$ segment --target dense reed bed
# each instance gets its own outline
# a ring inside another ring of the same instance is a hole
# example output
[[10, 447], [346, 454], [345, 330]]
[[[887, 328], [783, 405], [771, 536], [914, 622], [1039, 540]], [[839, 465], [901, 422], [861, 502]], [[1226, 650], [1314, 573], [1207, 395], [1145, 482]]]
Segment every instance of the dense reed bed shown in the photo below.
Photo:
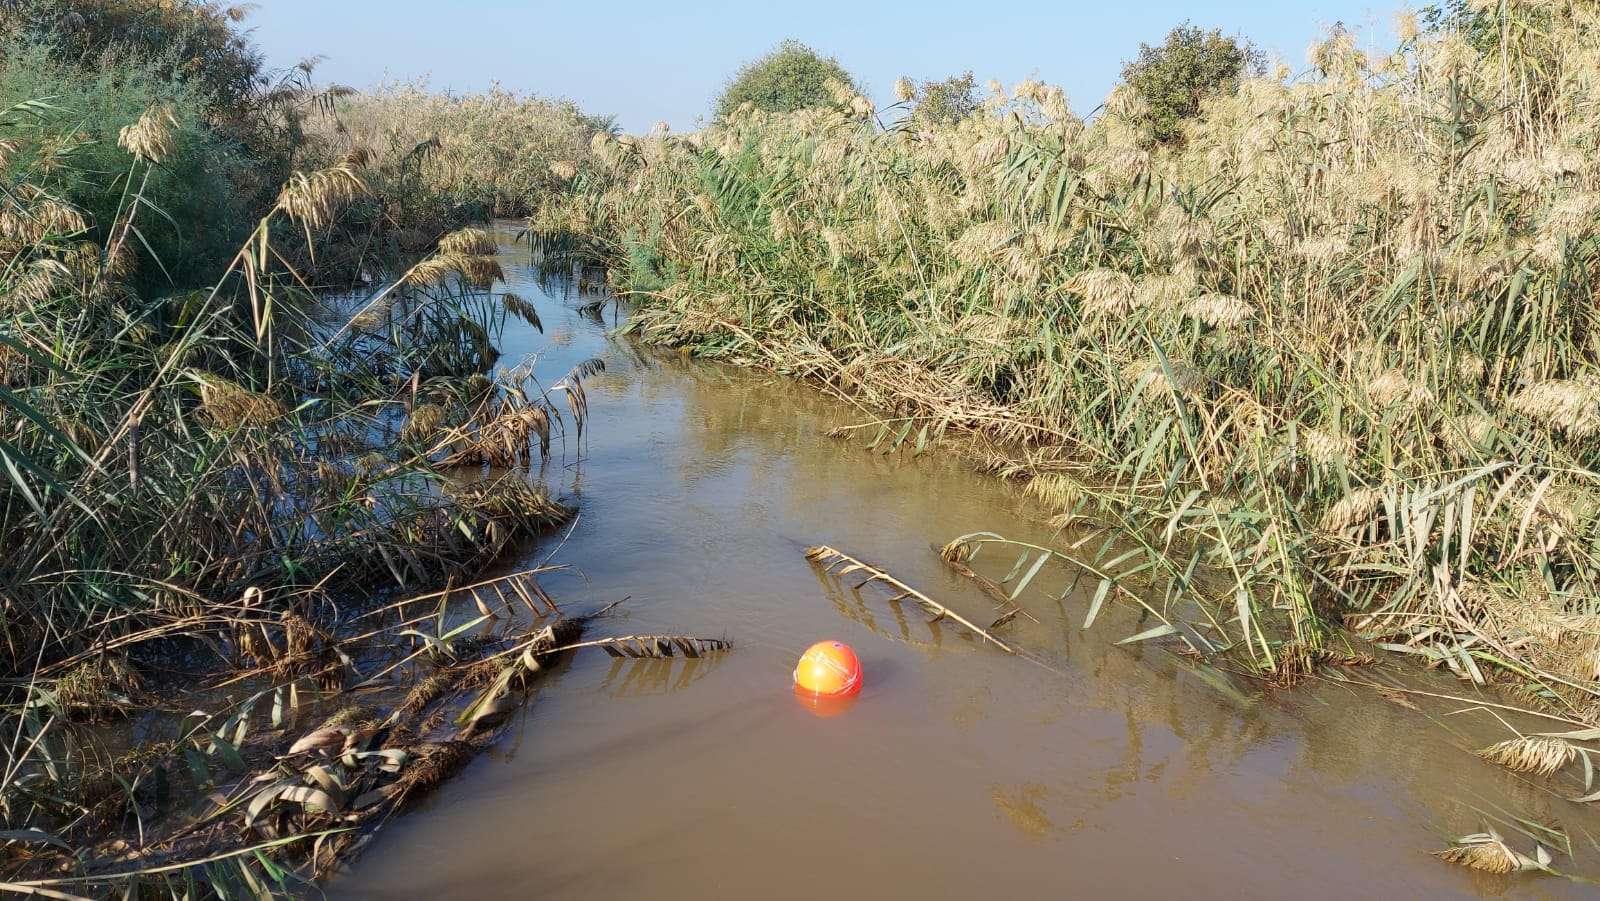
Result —
[[[555, 162], [586, 162], [592, 135], [614, 129], [609, 118], [586, 114], [571, 102], [518, 93], [495, 86], [485, 92], [459, 95], [430, 90], [424, 82], [387, 84], [339, 98], [336, 116], [312, 123], [311, 132], [331, 147], [347, 142], [373, 149], [378, 164], [406, 162], [386, 178], [384, 194], [435, 217], [451, 207], [464, 208], [476, 217], [525, 215], [542, 196], [562, 188], [571, 175]], [[420, 228], [431, 217], [412, 215]]]
[[1058, 89], [1032, 81], [1000, 89], [972, 117], [940, 127], [840, 91], [836, 105], [777, 116], [747, 108], [694, 135], [598, 136], [569, 196], [544, 204], [533, 222], [541, 232], [586, 235], [639, 306], [628, 328], [645, 338], [814, 380], [871, 408], [876, 447], [919, 449], [938, 437], [973, 436], [989, 469], [1021, 479], [1063, 527], [1086, 522], [1118, 533], [1116, 559], [1094, 561], [1102, 581], [1170, 622], [1159, 631], [1203, 654], [1227, 653], [1263, 673], [1291, 682], [1328, 656], [1337, 623], [1475, 682], [1506, 680], [1579, 720], [1600, 719], [1600, 397], [1593, 287], [1600, 190], [1600, 5], [1562, 0], [1472, 4], [1473, 30], [1422, 29], [1404, 16], [1396, 51], [1373, 56], [1342, 31], [1314, 47], [1302, 72], [1283, 66], [1210, 103], [1177, 144], [1158, 145], [1144, 129], [1140, 97], [1120, 88], [1085, 122]]

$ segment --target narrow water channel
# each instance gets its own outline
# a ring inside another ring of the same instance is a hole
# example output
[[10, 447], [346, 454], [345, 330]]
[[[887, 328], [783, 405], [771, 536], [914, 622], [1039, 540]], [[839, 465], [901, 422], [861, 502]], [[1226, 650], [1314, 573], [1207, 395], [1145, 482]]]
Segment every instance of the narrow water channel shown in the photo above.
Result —
[[[505, 739], [411, 813], [392, 822], [329, 894], [344, 898], [1098, 897], [1591, 898], [1596, 888], [1547, 876], [1489, 877], [1430, 858], [1452, 836], [1519, 819], [1564, 830], [1574, 857], [1557, 854], [1558, 868], [1594, 872], [1600, 819], [1547, 786], [1473, 758], [1469, 750], [1509, 736], [1483, 713], [1452, 714], [1470, 704], [1415, 697], [1416, 711], [1332, 682], [1267, 694], [1204, 670], [1154, 645], [1116, 646], [1142, 627], [1131, 609], [1107, 610], [1088, 632], [1080, 629], [1094, 582], [1056, 601], [1065, 574], [1044, 574], [1023, 599], [1036, 623], [1018, 618], [1003, 634], [1039, 652], [1058, 672], [1001, 653], [868, 589], [821, 579], [802, 549], [823, 542], [874, 562], [977, 621], [993, 616], [993, 602], [943, 566], [930, 546], [981, 528], [1047, 542], [1019, 491], [935, 454], [881, 456], [825, 436], [831, 427], [863, 419], [861, 412], [780, 379], [634, 351], [580, 313], [572, 285], [542, 288], [525, 244], [501, 249], [510, 289], [537, 304], [546, 334], [515, 324], [503, 341], [508, 367], [527, 352], [543, 352], [535, 371], [546, 386], [581, 359], [602, 356], [608, 371], [592, 380], [583, 461], [552, 462], [549, 478], [581, 503], [582, 517], [556, 559], [573, 567], [543, 584], [565, 606], [579, 612], [629, 598], [594, 634], [675, 632], [731, 638], [733, 652], [697, 661], [617, 661], [593, 652], [552, 673]], [[823, 637], [849, 641], [863, 658], [867, 687], [854, 704], [823, 717], [791, 695], [790, 673], [801, 650]], [[1369, 676], [1469, 697], [1460, 682], [1380, 669]], [[1500, 824], [1512, 846], [1531, 852], [1532, 840]], [[529, 566], [553, 550], [558, 535], [532, 553]]]

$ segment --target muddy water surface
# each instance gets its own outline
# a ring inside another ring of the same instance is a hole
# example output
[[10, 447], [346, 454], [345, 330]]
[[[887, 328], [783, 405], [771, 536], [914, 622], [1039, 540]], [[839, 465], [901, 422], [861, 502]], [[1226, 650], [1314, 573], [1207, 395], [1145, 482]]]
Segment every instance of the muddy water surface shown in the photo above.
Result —
[[[587, 452], [576, 464], [571, 441], [546, 476], [581, 504], [581, 519], [556, 559], [573, 567], [544, 586], [577, 613], [626, 596], [622, 611], [592, 634], [675, 632], [732, 638], [735, 651], [703, 660], [621, 662], [590, 652], [553, 672], [506, 738], [411, 814], [394, 821], [330, 893], [339, 898], [894, 897], [1064, 896], [1117, 898], [1592, 897], [1594, 887], [1545, 876], [1492, 877], [1467, 872], [1429, 857], [1451, 835], [1481, 831], [1487, 816], [1525, 852], [1533, 841], [1512, 828], [1521, 819], [1563, 829], [1577, 860], [1558, 853], [1556, 866], [1593, 873], [1600, 830], [1592, 813], [1561, 799], [1582, 785], [1536, 783], [1486, 765], [1467, 752], [1508, 734], [1471, 704], [1414, 696], [1418, 711], [1333, 683], [1266, 695], [1151, 645], [1117, 647], [1113, 642], [1148, 627], [1130, 609], [1109, 607], [1089, 631], [1080, 630], [1094, 581], [1056, 600], [1069, 574], [1045, 570], [1023, 600], [1037, 623], [1018, 618], [1003, 634], [1040, 653], [1056, 672], [998, 652], [867, 587], [858, 592], [824, 577], [802, 557], [805, 546], [822, 542], [871, 560], [977, 621], [993, 617], [993, 602], [944, 567], [929, 546], [980, 528], [1041, 542], [1050, 538], [1017, 490], [938, 456], [880, 456], [824, 436], [833, 426], [866, 418], [858, 411], [774, 378], [635, 352], [576, 311], [583, 298], [569, 285], [541, 287], [524, 246], [503, 249], [511, 289], [538, 304], [546, 335], [518, 326], [506, 336], [507, 366], [527, 352], [543, 351], [535, 372], [547, 384], [584, 357], [603, 356], [609, 369], [591, 383]], [[788, 680], [798, 653], [822, 637], [851, 642], [865, 663], [866, 689], [847, 709], [816, 711], [796, 702]], [[1462, 684], [1380, 669], [1363, 675], [1429, 691], [1471, 696]], [[998, 555], [976, 565], [999, 579], [1013, 562]], [[551, 539], [525, 562], [538, 563], [559, 539]]]

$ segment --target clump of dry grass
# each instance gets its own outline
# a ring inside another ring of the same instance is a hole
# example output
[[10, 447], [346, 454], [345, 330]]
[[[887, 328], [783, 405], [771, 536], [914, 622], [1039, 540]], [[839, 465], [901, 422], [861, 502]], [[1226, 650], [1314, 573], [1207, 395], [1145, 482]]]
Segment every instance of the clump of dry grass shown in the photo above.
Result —
[[136, 706], [135, 700], [142, 682], [124, 657], [107, 655], [80, 663], [63, 673], [53, 686], [55, 703], [71, 717], [93, 721], [109, 715], [125, 712]]
[[1572, 745], [1561, 738], [1538, 736], [1527, 736], [1503, 741], [1477, 752], [1479, 757], [1515, 771], [1545, 776], [1552, 775], [1576, 759], [1580, 752]]

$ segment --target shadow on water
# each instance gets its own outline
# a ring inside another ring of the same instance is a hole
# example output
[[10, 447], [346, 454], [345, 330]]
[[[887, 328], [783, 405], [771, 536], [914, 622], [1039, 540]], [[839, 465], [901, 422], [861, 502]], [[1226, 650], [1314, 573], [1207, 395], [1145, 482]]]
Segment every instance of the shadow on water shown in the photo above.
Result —
[[[539, 693], [514, 734], [414, 815], [398, 819], [330, 893], [345, 898], [811, 897], [818, 875], [847, 896], [946, 898], [1012, 893], [1110, 897], [1589, 897], [1590, 888], [1550, 877], [1487, 878], [1438, 862], [1427, 853], [1492, 821], [1520, 849], [1533, 843], [1505, 823], [1557, 824], [1571, 843], [1556, 865], [1579, 872], [1598, 870], [1600, 822], [1589, 808], [1562, 800], [1580, 789], [1507, 774], [1469, 753], [1506, 733], [1474, 705], [1412, 696], [1419, 710], [1379, 700], [1371, 689], [1317, 681], [1291, 693], [1269, 692], [1151, 645], [1115, 645], [1138, 629], [1136, 611], [1109, 603], [1091, 630], [1081, 629], [1093, 584], [1060, 596], [1068, 574], [1044, 572], [1022, 600], [1031, 617], [1006, 625], [1005, 639], [1046, 655], [1061, 675], [1009, 656], [876, 590], [825, 577], [803, 557], [804, 546], [824, 543], [869, 560], [978, 622], [993, 618], [994, 600], [942, 564], [930, 547], [979, 529], [1048, 542], [1018, 491], [939, 456], [878, 455], [825, 437], [854, 412], [784, 380], [640, 351], [611, 342], [571, 282], [541, 282], [524, 245], [505, 247], [508, 287], [536, 304], [550, 341], [517, 324], [505, 336], [508, 361], [541, 347], [535, 375], [546, 386], [584, 358], [603, 356], [608, 370], [592, 379], [585, 456], [569, 441], [547, 475], [584, 510], [559, 559], [573, 568], [543, 581], [557, 600], [581, 610], [629, 595], [608, 634], [679, 632], [732, 638], [733, 652], [696, 661], [620, 661], [581, 654]], [[850, 642], [864, 661], [865, 690], [828, 717], [797, 701], [789, 682], [799, 652], [823, 637]], [[1363, 676], [1463, 697], [1471, 689], [1444, 679], [1382, 667]], [[554, 539], [520, 563], [544, 559]]]

